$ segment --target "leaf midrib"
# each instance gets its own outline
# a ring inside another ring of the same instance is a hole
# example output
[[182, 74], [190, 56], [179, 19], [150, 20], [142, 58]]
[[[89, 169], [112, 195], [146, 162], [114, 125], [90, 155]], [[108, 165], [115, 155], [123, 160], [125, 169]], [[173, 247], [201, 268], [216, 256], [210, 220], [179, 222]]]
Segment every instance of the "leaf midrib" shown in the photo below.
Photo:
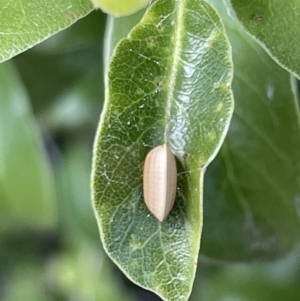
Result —
[[180, 54], [182, 49], [182, 39], [179, 38], [182, 36], [183, 24], [183, 9], [186, 3], [186, 0], [181, 0], [177, 2], [175, 10], [176, 12], [176, 19], [174, 29], [175, 33], [174, 38], [174, 46], [175, 44], [173, 58], [171, 64], [171, 69], [169, 78], [169, 84], [167, 85], [168, 89], [166, 104], [165, 117], [164, 142], [168, 144], [168, 138], [170, 130], [169, 127], [170, 127], [171, 109], [172, 101], [174, 101], [174, 93], [176, 82], [176, 75], [178, 74], [178, 70]]

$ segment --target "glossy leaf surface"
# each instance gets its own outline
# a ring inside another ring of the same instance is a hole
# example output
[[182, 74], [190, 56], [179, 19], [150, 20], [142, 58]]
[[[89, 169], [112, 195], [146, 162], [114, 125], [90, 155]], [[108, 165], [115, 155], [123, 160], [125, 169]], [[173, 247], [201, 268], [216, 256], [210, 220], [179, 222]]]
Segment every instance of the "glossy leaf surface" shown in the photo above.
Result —
[[251, 1], [245, 0], [230, 0], [238, 18], [248, 32], [260, 42], [260, 43], [274, 59], [277, 62], [296, 76], [300, 78], [300, 2], [299, 0], [291, 0], [287, 1], [277, 0], [271, 0], [267, 1], [263, 0], [255, 0]]
[[300, 220], [299, 215], [300, 201], [300, 141], [299, 110], [295, 93], [295, 84], [289, 73], [276, 64], [254, 40], [245, 33], [238, 23], [228, 16], [225, 8], [218, 0], [214, 2], [222, 14], [233, 50], [234, 72], [233, 89], [235, 100], [235, 109], [231, 125], [227, 136], [219, 154], [214, 162], [209, 166], [205, 178], [205, 200], [204, 205], [205, 221], [202, 242], [202, 254], [213, 259], [234, 261], [257, 260], [270, 260], [284, 255], [299, 244], [300, 232]]
[[[94, 152], [93, 177], [93, 200], [104, 247], [111, 258], [125, 273], [130, 279], [141, 286], [154, 291], [164, 299], [178, 301], [187, 300], [191, 290], [195, 273], [199, 248], [202, 224], [202, 202], [203, 172], [207, 164], [213, 159], [223, 140], [228, 127], [233, 107], [230, 87], [232, 75], [232, 69], [229, 46], [221, 22], [212, 8], [204, 1], [185, 1], [164, 0], [154, 2], [143, 18], [126, 39], [122, 40], [115, 50], [107, 72], [107, 80], [106, 103], [98, 131]], [[178, 180], [177, 193], [174, 208], [164, 222], [160, 223], [147, 209], [142, 196], [142, 178], [144, 161], [147, 153], [156, 146], [167, 142], [177, 160]]]
[[7, 60], [16, 55], [32, 47], [59, 31], [69, 26], [93, 10], [92, 2], [85, 0], [59, 0], [42, 0], [20, 1], [12, 1], [0, 0], [0, 62]]

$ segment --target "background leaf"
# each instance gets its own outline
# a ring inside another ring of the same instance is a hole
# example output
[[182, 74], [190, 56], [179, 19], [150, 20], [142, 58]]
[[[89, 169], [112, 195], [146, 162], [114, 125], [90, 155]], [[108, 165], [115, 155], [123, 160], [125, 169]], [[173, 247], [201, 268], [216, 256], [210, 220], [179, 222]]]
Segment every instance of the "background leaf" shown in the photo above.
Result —
[[87, 0], [60, 0], [61, 1], [52, 0], [12, 1], [0, 0], [0, 62], [7, 60], [25, 50], [39, 43], [55, 33], [69, 26], [92, 11], [93, 7], [91, 1]]
[[197, 301], [201, 300], [210, 301], [236, 300], [237, 301], [259, 301], [263, 300], [282, 301], [287, 300], [294, 301], [298, 301], [300, 292], [299, 282], [300, 278], [300, 251], [290, 254], [285, 258], [274, 262], [252, 263], [210, 264], [203, 262], [198, 269], [193, 292], [189, 301]]
[[0, 196], [1, 230], [8, 228], [13, 224], [15, 230], [20, 229], [25, 225], [38, 228], [51, 227], [56, 222], [55, 192], [51, 169], [43, 146], [43, 142], [30, 108], [28, 102], [25, 92], [20, 83], [13, 69], [12, 64], [1, 64], [0, 73], [0, 89], [1, 93], [0, 100], [1, 105], [0, 116]]
[[[108, 87], [106, 103], [99, 129], [95, 146], [95, 159], [93, 169], [93, 197], [104, 247], [115, 263], [136, 283], [155, 292], [167, 300], [187, 300], [191, 290], [197, 261], [202, 223], [202, 188], [203, 170], [216, 153], [225, 135], [232, 112], [232, 98], [230, 87], [232, 72], [229, 47], [222, 25], [217, 15], [205, 1], [183, 1], [166, 0], [155, 2], [128, 38], [123, 40], [114, 52], [108, 71]], [[144, 204], [142, 194], [142, 172], [145, 156], [150, 149], [164, 142], [168, 143], [177, 158], [179, 182], [176, 203], [171, 213], [163, 223], [158, 222], [149, 212]]]
[[222, 3], [217, 0], [213, 2], [222, 14], [233, 50], [234, 72], [233, 88], [235, 100], [235, 109], [230, 129], [220, 152], [216, 159], [208, 168], [205, 179], [204, 226], [201, 253], [211, 258], [221, 260], [230, 260], [234, 261], [272, 259], [284, 255], [299, 244], [300, 232], [300, 221], [299, 217], [300, 195], [300, 141], [299, 110], [295, 92], [295, 82], [291, 79], [290, 74], [277, 65], [253, 39], [246, 35], [240, 26], [234, 20], [227, 16], [226, 10]]
[[[68, 30], [62, 31], [39, 45], [14, 58], [15, 63], [22, 79], [27, 89], [34, 109], [34, 113], [38, 115], [49, 129], [55, 133], [68, 130], [68, 139], [75, 129], [77, 140], [80, 133], [85, 129], [86, 133], [92, 141], [94, 135], [93, 130], [95, 130], [103, 100], [103, 78], [102, 73], [103, 67], [101, 58], [103, 55], [103, 39], [106, 17], [101, 11], [94, 11], [86, 17], [72, 25]], [[92, 129], [87, 133], [88, 125], [92, 125]]]
[[291, 72], [300, 79], [300, 17], [300, 0], [294, 0], [287, 1], [275, 0], [266, 1], [262, 0], [255, 0], [251, 1], [245, 0], [231, 0], [232, 5], [239, 20], [250, 34], [262, 45], [275, 61]]
[[48, 285], [50, 284], [59, 291], [66, 292], [68, 296], [76, 296], [76, 300], [99, 300], [108, 301], [112, 300], [135, 301], [133, 297], [127, 292], [121, 290], [122, 286], [117, 290], [109, 263], [110, 263], [103, 250], [99, 250], [99, 245], [85, 240], [81, 240], [81, 243], [76, 250], [63, 252], [49, 260], [48, 265]]

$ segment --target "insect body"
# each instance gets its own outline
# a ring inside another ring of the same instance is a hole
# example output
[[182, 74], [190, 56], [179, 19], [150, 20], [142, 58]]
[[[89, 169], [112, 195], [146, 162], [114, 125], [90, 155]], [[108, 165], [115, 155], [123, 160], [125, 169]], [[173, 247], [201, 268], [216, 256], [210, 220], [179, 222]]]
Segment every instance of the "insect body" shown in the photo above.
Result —
[[176, 194], [177, 178], [177, 171], [175, 157], [166, 143], [162, 145], [158, 146], [149, 152], [146, 158], [144, 166], [143, 181], [144, 199], [147, 206], [150, 211], [158, 220], [162, 222], [170, 212], [174, 204]]

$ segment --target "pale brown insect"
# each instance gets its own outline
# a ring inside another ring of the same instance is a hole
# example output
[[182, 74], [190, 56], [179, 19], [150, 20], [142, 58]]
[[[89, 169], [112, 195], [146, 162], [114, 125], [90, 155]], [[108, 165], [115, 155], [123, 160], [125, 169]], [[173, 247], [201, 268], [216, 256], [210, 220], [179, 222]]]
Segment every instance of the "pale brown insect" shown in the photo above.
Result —
[[145, 160], [143, 176], [143, 183], [144, 199], [147, 206], [150, 211], [158, 220], [162, 222], [170, 212], [173, 206], [175, 201], [177, 182], [177, 171], [175, 157], [166, 143], [162, 145], [158, 146], [149, 152]]

